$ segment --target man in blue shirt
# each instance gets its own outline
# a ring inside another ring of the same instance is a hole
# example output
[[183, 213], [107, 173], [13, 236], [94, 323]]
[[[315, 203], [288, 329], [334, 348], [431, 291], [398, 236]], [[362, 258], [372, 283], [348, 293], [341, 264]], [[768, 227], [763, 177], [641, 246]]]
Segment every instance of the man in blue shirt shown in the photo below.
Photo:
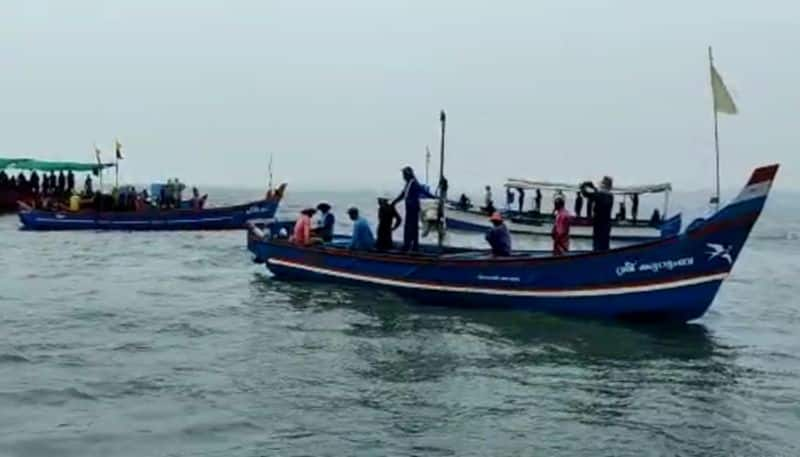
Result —
[[352, 207], [348, 209], [348, 214], [353, 223], [353, 229], [351, 241], [349, 248], [352, 250], [370, 250], [374, 248], [375, 240], [372, 232], [366, 219], [359, 216], [359, 209]]
[[419, 248], [419, 234], [420, 198], [437, 198], [432, 194], [416, 180], [413, 170], [410, 166], [405, 166], [402, 171], [403, 178], [406, 183], [404, 190], [401, 193], [392, 203], [394, 207], [400, 200], [404, 200], [405, 206], [404, 236], [403, 251], [417, 251]]
[[321, 239], [325, 242], [331, 242], [333, 238], [335, 219], [334, 214], [330, 212], [332, 206], [328, 203], [324, 201], [318, 204], [316, 208], [320, 211], [320, 216], [319, 225], [313, 229], [314, 236], [315, 236]]
[[493, 227], [488, 231], [485, 238], [491, 247], [493, 256], [500, 257], [511, 256], [511, 240], [510, 235], [501, 215], [497, 212], [494, 212], [490, 218]]

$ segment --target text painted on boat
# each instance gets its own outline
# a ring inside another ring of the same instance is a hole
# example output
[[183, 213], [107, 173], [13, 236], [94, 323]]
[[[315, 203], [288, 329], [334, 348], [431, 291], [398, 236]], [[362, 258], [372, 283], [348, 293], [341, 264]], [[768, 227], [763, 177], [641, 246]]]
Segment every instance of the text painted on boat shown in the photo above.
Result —
[[685, 258], [674, 259], [652, 262], [643, 263], [631, 262], [626, 262], [615, 269], [618, 276], [622, 276], [626, 274], [638, 272], [651, 272], [655, 273], [666, 270], [667, 271], [671, 271], [675, 269], [688, 267], [694, 265], [694, 257], [683, 257]]
[[520, 282], [520, 278], [518, 277], [505, 276], [493, 275], [477, 275], [477, 279], [481, 280], [490, 281], [514, 282]]
[[265, 212], [269, 210], [271, 206], [265, 205], [261, 205], [255, 206], [255, 205], [250, 207], [246, 210], [246, 214], [251, 214]]

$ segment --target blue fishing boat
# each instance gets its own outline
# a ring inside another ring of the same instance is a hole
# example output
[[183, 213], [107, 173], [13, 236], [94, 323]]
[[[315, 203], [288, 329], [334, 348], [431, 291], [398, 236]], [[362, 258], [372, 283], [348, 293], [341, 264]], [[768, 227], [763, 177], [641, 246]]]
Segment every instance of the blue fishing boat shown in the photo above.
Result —
[[574, 252], [557, 258], [543, 252], [519, 252], [509, 257], [492, 257], [488, 251], [427, 245], [420, 253], [350, 251], [344, 242], [315, 246], [296, 246], [252, 226], [248, 232], [248, 247], [257, 262], [263, 262], [275, 277], [282, 279], [341, 282], [389, 290], [424, 303], [446, 306], [494, 309], [514, 309], [576, 316], [685, 322], [701, 317], [711, 305], [720, 286], [730, 273], [763, 207], [779, 166], [773, 165], [756, 169], [745, 187], [733, 201], [706, 219], [694, 221], [684, 232], [657, 240], [600, 252]]
[[[650, 217], [645, 219], [637, 218], [632, 209], [631, 214], [618, 214], [612, 220], [611, 240], [626, 243], [647, 241], [673, 234], [681, 227], [681, 214], [676, 214], [667, 218], [672, 187], [670, 183], [629, 186], [616, 186], [610, 192], [622, 203], [635, 199], [638, 210], [639, 197], [647, 195], [664, 195], [663, 206]], [[521, 209], [499, 208], [511, 233], [522, 235], [550, 237], [554, 221], [553, 211], [547, 211], [535, 206], [525, 211], [521, 210], [525, 202], [520, 203], [521, 192], [526, 191], [530, 193], [543, 191], [562, 196], [571, 208], [570, 196], [580, 192], [580, 185], [564, 183], [513, 178], [504, 183], [504, 188], [513, 192], [518, 192], [516, 205], [510, 204]], [[466, 201], [448, 201], [448, 214], [446, 221], [448, 229], [460, 231], [485, 233], [491, 226], [486, 207], [476, 207]], [[573, 239], [592, 239], [592, 220], [587, 212], [582, 215], [573, 214], [570, 235]]]
[[194, 230], [228, 230], [245, 228], [248, 222], [265, 222], [274, 218], [281, 200], [284, 186], [280, 186], [279, 191], [265, 199], [233, 206], [199, 209], [173, 209], [151, 208], [135, 211], [117, 211], [109, 212], [86, 210], [76, 212], [64, 211], [47, 211], [33, 208], [25, 204], [20, 204], [19, 217], [23, 229], [30, 230], [114, 230], [135, 231]]

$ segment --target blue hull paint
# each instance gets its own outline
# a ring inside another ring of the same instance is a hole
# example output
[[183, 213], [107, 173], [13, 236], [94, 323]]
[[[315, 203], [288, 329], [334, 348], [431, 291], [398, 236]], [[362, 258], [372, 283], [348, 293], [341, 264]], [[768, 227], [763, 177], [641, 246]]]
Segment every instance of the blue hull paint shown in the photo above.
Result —
[[338, 246], [299, 247], [282, 240], [263, 238], [255, 230], [248, 233], [248, 246], [257, 261], [263, 262], [276, 277], [283, 279], [338, 282], [388, 290], [423, 303], [442, 306], [494, 309], [512, 309], [597, 318], [617, 318], [684, 322], [701, 317], [710, 306], [722, 282], [729, 273], [762, 209], [777, 166], [758, 168], [738, 199], [710, 218], [694, 225], [688, 232], [659, 240], [595, 253], [576, 253], [562, 257], [552, 257], [540, 252], [521, 252], [512, 257], [493, 258], [485, 251], [449, 248], [441, 252], [412, 255], [401, 253], [353, 252]]
[[273, 218], [279, 206], [279, 200], [263, 200], [241, 205], [200, 210], [182, 209], [170, 210], [150, 209], [142, 211], [120, 212], [102, 212], [86, 211], [77, 213], [44, 211], [33, 209], [23, 209], [18, 213], [23, 229], [44, 231], [63, 230], [108, 230], [141, 231], [200, 230], [228, 230], [245, 228], [247, 221]]

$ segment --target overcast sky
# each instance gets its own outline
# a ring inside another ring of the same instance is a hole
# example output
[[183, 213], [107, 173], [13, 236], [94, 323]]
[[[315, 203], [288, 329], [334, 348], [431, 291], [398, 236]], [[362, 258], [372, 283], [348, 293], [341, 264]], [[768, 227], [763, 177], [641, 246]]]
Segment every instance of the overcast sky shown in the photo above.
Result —
[[174, 175], [189, 183], [252, 187], [265, 184], [268, 155], [275, 154], [275, 174], [301, 189], [398, 187], [400, 166], [411, 163], [423, 175], [426, 144], [438, 155], [438, 110], [448, 110], [447, 173], [455, 188], [476, 188], [485, 183], [499, 185], [506, 176], [575, 181], [611, 173], [619, 184], [671, 181], [680, 189], [711, 188], [713, 181], [713, 123], [706, 47], [713, 44], [716, 63], [742, 114], [720, 117], [723, 187], [738, 187], [754, 165], [781, 161], [780, 189], [800, 189], [800, 62], [800, 6], [794, 1], [722, 1], [560, 0], [556, 1], [306, 0], [211, 1], [207, 0], [65, 1], [4, 0], [0, 5], [0, 155], [70, 160], [93, 160], [92, 143], [97, 141], [110, 160], [113, 137], [119, 136], [127, 155], [120, 172], [127, 181], [150, 182]]

